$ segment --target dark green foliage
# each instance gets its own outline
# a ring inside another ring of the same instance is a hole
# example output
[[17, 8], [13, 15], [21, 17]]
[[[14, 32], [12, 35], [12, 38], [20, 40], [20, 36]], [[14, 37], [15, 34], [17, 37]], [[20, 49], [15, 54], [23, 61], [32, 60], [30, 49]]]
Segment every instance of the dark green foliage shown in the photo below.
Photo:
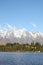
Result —
[[5, 45], [0, 45], [0, 51], [3, 52], [17, 52], [15, 51], [19, 52], [23, 52], [27, 51], [34, 52], [38, 51], [43, 52], [43, 45], [40, 45], [40, 43], [36, 42], [35, 45], [33, 41], [30, 46], [28, 43], [26, 44], [12, 43], [8, 43]]

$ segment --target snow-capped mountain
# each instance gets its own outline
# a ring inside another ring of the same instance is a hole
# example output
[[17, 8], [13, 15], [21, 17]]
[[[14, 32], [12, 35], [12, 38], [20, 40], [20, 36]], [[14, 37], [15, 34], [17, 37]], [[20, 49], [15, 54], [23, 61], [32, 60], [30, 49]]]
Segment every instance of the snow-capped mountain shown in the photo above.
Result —
[[7, 30], [0, 32], [0, 42], [11, 43], [17, 42], [20, 43], [26, 43], [31, 44], [31, 42], [35, 41], [33, 42], [38, 42], [42, 44], [43, 44], [43, 33], [39, 32], [29, 32], [24, 29], [15, 29], [17, 28], [11, 30]]

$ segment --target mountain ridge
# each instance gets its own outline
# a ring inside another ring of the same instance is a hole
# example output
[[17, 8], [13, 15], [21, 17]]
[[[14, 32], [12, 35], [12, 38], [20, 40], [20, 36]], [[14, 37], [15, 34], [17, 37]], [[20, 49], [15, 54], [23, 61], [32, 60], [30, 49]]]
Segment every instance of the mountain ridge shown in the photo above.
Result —
[[30, 43], [34, 41], [35, 42], [40, 42], [38, 43], [43, 44], [43, 33], [39, 32], [29, 32], [24, 29], [14, 29], [9, 31], [8, 30], [3, 32], [0, 32], [0, 41], [8, 43], [12, 43], [16, 42], [20, 43], [24, 43], [27, 44], [25, 43], [32, 44]]

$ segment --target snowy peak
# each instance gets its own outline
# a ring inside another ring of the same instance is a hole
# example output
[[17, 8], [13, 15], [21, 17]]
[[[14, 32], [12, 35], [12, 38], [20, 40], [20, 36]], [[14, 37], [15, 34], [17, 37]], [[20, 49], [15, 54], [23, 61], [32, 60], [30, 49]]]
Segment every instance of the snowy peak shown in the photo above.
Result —
[[29, 43], [29, 45], [32, 41], [41, 43], [42, 45], [43, 43], [43, 33], [39, 32], [29, 32], [25, 30], [27, 29], [22, 28], [24, 29], [17, 29], [13, 27], [9, 26], [10, 27], [6, 30], [0, 30], [0, 41], [8, 43], [8, 42], [13, 43], [14, 42], [25, 43]]

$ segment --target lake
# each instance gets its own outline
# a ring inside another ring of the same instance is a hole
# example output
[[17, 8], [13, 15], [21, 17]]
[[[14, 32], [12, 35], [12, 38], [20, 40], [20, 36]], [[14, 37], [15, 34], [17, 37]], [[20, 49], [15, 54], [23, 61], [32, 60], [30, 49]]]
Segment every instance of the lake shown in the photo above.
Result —
[[0, 65], [43, 65], [43, 53], [35, 53], [31, 52], [33, 53], [25, 52], [0, 52]]

